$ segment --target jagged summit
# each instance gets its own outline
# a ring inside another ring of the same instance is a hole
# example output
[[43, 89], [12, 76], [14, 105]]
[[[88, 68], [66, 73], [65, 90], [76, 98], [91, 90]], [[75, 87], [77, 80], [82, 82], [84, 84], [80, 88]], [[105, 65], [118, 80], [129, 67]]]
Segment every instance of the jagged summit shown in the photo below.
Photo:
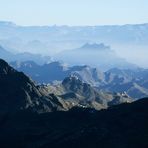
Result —
[[65, 70], [69, 67], [64, 63], [59, 61], [55, 61], [51, 62], [44, 65], [48, 66], [52, 68], [53, 66], [53, 68], [58, 67], [64, 70]]
[[68, 83], [82, 84], [81, 80], [75, 75], [71, 74], [70, 76], [65, 78], [62, 83], [64, 85]]
[[85, 49], [96, 49], [101, 50], [110, 49], [110, 47], [105, 45], [102, 43], [99, 44], [95, 43], [87, 43], [85, 44], [80, 48]]
[[[53, 90], [57, 89], [57, 91], [61, 90], [60, 93], [61, 93], [61, 97], [67, 100], [73, 100], [71, 101], [76, 103], [75, 104], [79, 105], [77, 106], [82, 105], [86, 107], [89, 107], [94, 108], [98, 110], [102, 108], [106, 108], [109, 106], [115, 105], [127, 102], [132, 102], [132, 98], [131, 98], [125, 93], [112, 93], [103, 91], [91, 86], [91, 85], [86, 83], [82, 81], [76, 76], [70, 75], [70, 76], [65, 78], [63, 81], [61, 86], [53, 88], [55, 89]], [[53, 89], [52, 87], [51, 89]]]

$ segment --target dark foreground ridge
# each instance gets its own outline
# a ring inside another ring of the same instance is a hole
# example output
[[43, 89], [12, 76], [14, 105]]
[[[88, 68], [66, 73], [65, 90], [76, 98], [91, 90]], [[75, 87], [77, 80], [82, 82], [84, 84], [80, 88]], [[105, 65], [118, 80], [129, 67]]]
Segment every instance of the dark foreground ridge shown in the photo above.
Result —
[[89, 109], [85, 109], [75, 108], [69, 111], [65, 112], [55, 112], [43, 114], [38, 114], [27, 112], [19, 112], [15, 114], [7, 115], [0, 117], [0, 147], [16, 147], [33, 148], [31, 147], [39, 148], [43, 147], [52, 148], [60, 148], [58, 147], [67, 148], [99, 148], [97, 147], [106, 148], [140, 148], [138, 147], [147, 148], [148, 146], [148, 98], [146, 98], [130, 104], [124, 104], [113, 107], [107, 110], [97, 111]]
[[[52, 94], [53, 95], [45, 94], [48, 93], [44, 89], [39, 89], [35, 84], [35, 83], [22, 73], [18, 72], [12, 68], [4, 61], [0, 59], [0, 148], [13, 148], [11, 147], [20, 148], [60, 148], [99, 148], [97, 147], [106, 148], [110, 147], [113, 148], [148, 148], [148, 97], [135, 102], [127, 104], [127, 103], [111, 107], [105, 110], [97, 111], [93, 109], [75, 107], [71, 109], [70, 108], [66, 101]], [[77, 80], [70, 78], [70, 82], [68, 78], [63, 82], [63, 86], [68, 90], [77, 90], [78, 94], [83, 94], [83, 89], [84, 83], [82, 83]], [[78, 87], [72, 87], [71, 82], [72, 84], [76, 83]], [[93, 91], [88, 85], [89, 90]]]

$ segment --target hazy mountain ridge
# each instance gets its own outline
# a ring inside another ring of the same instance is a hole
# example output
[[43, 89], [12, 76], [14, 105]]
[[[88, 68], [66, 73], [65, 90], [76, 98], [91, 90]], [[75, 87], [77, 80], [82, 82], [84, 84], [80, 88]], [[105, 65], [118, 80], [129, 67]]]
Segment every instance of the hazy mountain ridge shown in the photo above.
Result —
[[148, 0], [47, 0], [0, 0], [0, 148], [148, 148]]
[[102, 43], [98, 44], [94, 43], [94, 44], [87, 43], [82, 46], [82, 47], [75, 49], [71, 50], [67, 50], [55, 55], [54, 58], [57, 60], [63, 61], [71, 65], [87, 65], [91, 66], [96, 67], [102, 70], [106, 70], [117, 67], [124, 68], [134, 68], [137, 66], [128, 62], [124, 59], [118, 56], [115, 51], [110, 48], [110, 47], [105, 45]]
[[7, 50], [1, 46], [0, 47], [0, 58], [1, 58], [7, 61], [8, 62], [15, 61], [24, 62], [22, 61], [27, 61], [29, 60], [30, 62], [30, 59], [35, 62], [39, 64], [44, 64], [50, 62], [51, 62], [51, 58], [48, 56], [43, 56], [39, 54], [33, 54], [28, 52], [18, 53], [13, 53]]
[[148, 35], [148, 24], [123, 25], [119, 26], [117, 25], [107, 26], [19, 26], [9, 22], [0, 22], [0, 44], [6, 48], [11, 50], [22, 52], [30, 52], [40, 54], [48, 55], [52, 55], [57, 53], [66, 49], [75, 49], [80, 47], [86, 43], [104, 43], [110, 46], [117, 51], [119, 55], [128, 60], [132, 62], [136, 63], [136, 58], [132, 59], [131, 55], [133, 51], [138, 51], [138, 54], [142, 53], [144, 59], [139, 62], [138, 65], [147, 67], [144, 61], [147, 61], [145, 54], [147, 54], [147, 50], [148, 44], [147, 45]]
[[15, 61], [17, 62], [12, 62], [9, 64], [19, 71], [22, 71], [31, 77], [31, 78], [39, 83], [51, 83], [55, 81], [63, 81], [64, 78], [69, 76], [72, 75], [77, 75], [82, 81], [82, 77], [83, 77], [83, 81], [94, 84], [100, 79], [101, 82], [102, 80], [103, 75], [104, 77], [103, 72], [102, 72], [95, 68], [91, 68], [91, 67], [85, 65], [83, 66], [71, 66], [73, 67], [67, 66], [65, 65], [60, 62], [52, 62], [47, 64], [41, 65], [39, 65], [32, 61], [20, 62]]
[[31, 60], [39, 64], [43, 64], [48, 63], [54, 60], [55, 61], [62, 61], [70, 65], [87, 65], [95, 67], [99, 67], [99, 69], [106, 70], [117, 67], [124, 68], [133, 68], [138, 67], [134, 64], [132, 64], [128, 62], [124, 59], [119, 57], [110, 47], [105, 45], [102, 43], [98, 44], [94, 43], [95, 44], [86, 43], [81, 47], [77, 49], [70, 50], [59, 53], [52, 57], [47, 56], [43, 56], [40, 54], [34, 54], [27, 52], [17, 53], [19, 52], [14, 53], [10, 52], [6, 49], [1, 46], [0, 47], [0, 57], [4, 59], [9, 62], [14, 61], [26, 61]]
[[125, 92], [129, 94], [132, 97], [137, 99], [138, 98], [147, 97], [148, 95], [148, 83], [147, 79], [148, 75], [148, 70], [146, 69], [139, 68], [129, 69], [119, 69], [117, 68], [111, 69], [105, 72], [103, 72], [97, 68], [93, 68], [89, 66], [74, 66], [70, 67], [62, 64], [59, 62], [55, 62], [47, 64], [41, 66], [36, 64], [33, 62], [24, 62], [17, 64], [17, 62], [12, 62], [11, 65], [18, 70], [24, 72], [31, 77], [31, 78], [39, 83], [47, 83], [45, 84], [52, 83], [57, 83], [56, 81], [60, 81], [58, 83], [60, 83], [64, 78], [69, 76], [72, 75], [76, 76], [82, 81], [103, 90], [114, 92]]
[[[138, 41], [147, 43], [148, 31], [147, 33], [148, 24], [146, 24], [124, 25], [118, 26], [120, 25], [93, 26], [26, 26], [26, 27], [15, 25], [14, 23], [8, 22], [1, 22], [0, 24], [1, 34], [3, 37], [8, 38], [17, 37], [22, 39], [23, 40], [27, 40], [25, 39], [32, 40], [43, 40], [47, 41], [47, 38], [50, 37], [49, 39], [53, 39], [51, 40], [57, 39], [58, 36], [63, 38], [61, 38], [61, 40], [65, 39], [66, 40], [69, 36], [72, 37], [68, 39], [79, 40], [84, 39], [90, 39], [90, 38], [94, 39], [98, 38], [108, 40], [114, 40], [117, 42], [138, 42]], [[141, 33], [143, 37], [142, 39], [141, 37]]]

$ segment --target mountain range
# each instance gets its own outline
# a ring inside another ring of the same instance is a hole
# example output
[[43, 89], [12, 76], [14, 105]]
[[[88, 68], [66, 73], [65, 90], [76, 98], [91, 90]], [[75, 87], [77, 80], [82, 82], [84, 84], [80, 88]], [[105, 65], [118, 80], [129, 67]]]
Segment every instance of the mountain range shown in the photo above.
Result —
[[94, 43], [94, 44], [87, 43], [81, 47], [77, 49], [69, 50], [64, 51], [58, 54], [56, 54], [54, 58], [59, 61], [63, 61], [71, 65], [87, 65], [95, 67], [97, 67], [102, 70], [106, 70], [117, 67], [124, 68], [133, 68], [137, 66], [128, 62], [124, 59], [119, 57], [110, 47], [105, 45], [102, 43], [98, 44]]
[[[39, 55], [27, 53], [22, 53], [14, 54], [6, 50], [2, 47], [0, 47], [0, 57], [10, 62], [13, 67], [18, 70], [23, 72], [29, 76], [38, 83], [55, 83], [61, 81], [63, 81], [64, 78], [73, 74], [78, 77], [79, 77], [80, 80], [104, 90], [114, 92], [124, 92], [124, 91], [130, 96], [133, 98], [139, 98], [148, 96], [147, 73], [147, 69], [138, 68], [138, 67], [123, 60], [121, 60], [124, 64], [123, 65], [127, 68], [123, 68], [120, 64], [120, 59], [115, 57], [113, 58], [119, 65], [118, 66], [114, 63], [113, 65], [121, 68], [114, 68], [105, 72], [102, 72], [102, 68], [101, 70], [97, 68], [93, 68], [89, 66], [67, 66], [66, 64], [62, 64], [59, 62], [51, 62], [51, 58], [50, 57], [46, 57]], [[85, 53], [90, 50], [102, 52], [104, 56], [107, 56], [106, 52], [112, 52], [111, 49], [103, 44], [85, 44], [81, 49], [81, 50], [85, 50]], [[102, 66], [105, 67], [105, 63], [102, 63]], [[80, 57], [77, 59], [85, 59]], [[93, 46], [92, 50], [89, 48]], [[27, 61], [31, 59], [33, 61]], [[16, 62], [11, 62], [12, 61], [18, 61]], [[107, 64], [109, 69], [110, 66]], [[82, 56], [83, 58], [83, 53]], [[71, 56], [66, 56], [69, 57]], [[104, 61], [106, 60], [101, 60]]]
[[[1, 100], [0, 107], [0, 131], [0, 146], [3, 147], [48, 147], [55, 148], [60, 146], [63, 147], [99, 147], [97, 146], [106, 147], [113, 147], [121, 145], [123, 148], [132, 147], [147, 146], [147, 114], [147, 99], [143, 99], [134, 103], [121, 105], [112, 107], [107, 110], [103, 110], [98, 112], [92, 108], [87, 108], [84, 104], [77, 106], [74, 105], [70, 111], [68, 108], [68, 100], [73, 99], [72, 104], [81, 100], [81, 101], [86, 99], [90, 102], [88, 98], [101, 103], [109, 99], [109, 95], [101, 94], [89, 85], [80, 81], [77, 77], [69, 77], [64, 80], [61, 87], [68, 93], [60, 96], [65, 99], [61, 100], [57, 95], [59, 92], [55, 95], [49, 95], [49, 91], [48, 87], [35, 85], [34, 82], [22, 73], [15, 70], [4, 61], [0, 59], [0, 102]], [[130, 98], [125, 95], [118, 96], [118, 94], [112, 105], [118, 102], [120, 97], [130, 99]], [[62, 109], [65, 109], [67, 106], [67, 111]], [[56, 111], [63, 111], [61, 112], [54, 112]], [[86, 98], [82, 98], [83, 95]]]
[[[0, 25], [0, 29], [1, 43], [6, 43], [3, 41], [8, 41], [8, 43], [11, 43], [11, 47], [15, 47], [17, 49], [19, 44], [20, 48], [22, 44], [27, 45], [28, 43], [29, 42], [34, 41], [38, 42], [38, 44], [42, 45], [42, 43], [47, 43], [44, 45], [48, 45], [48, 47], [51, 45], [53, 40], [54, 45], [64, 43], [66, 46], [66, 43], [73, 44], [78, 45], [77, 47], [87, 42], [94, 42], [98, 40], [101, 42], [104, 42], [109, 44], [114, 43], [122, 43], [127, 44], [131, 43], [138, 44], [145, 44], [147, 45], [148, 34], [147, 27], [148, 29], [148, 24], [144, 24], [122, 25], [121, 26], [117, 25], [95, 26], [20, 26], [15, 24], [11, 22], [2, 22], [1, 20]], [[67, 44], [66, 49], [68, 49], [69, 45]]]
[[76, 76], [72, 75], [64, 79], [61, 84], [55, 85], [40, 85], [35, 83], [23, 73], [17, 71], [6, 62], [0, 59], [0, 132], [0, 147], [18, 147], [29, 148], [34, 147], [38, 148], [43, 147], [49, 147], [54, 148], [63, 147], [67, 148], [72, 147], [72, 148], [76, 147], [80, 148], [82, 147], [91, 148], [89, 147], [97, 148], [98, 146], [106, 148], [109, 147], [114, 148], [118, 147], [127, 148], [137, 148], [141, 147], [145, 148], [148, 146], [147, 139], [148, 132], [147, 127], [148, 119], [147, 121], [148, 109], [147, 107], [148, 101], [147, 97], [138, 101], [133, 102], [133, 99], [129, 97], [126, 93], [111, 93], [103, 91], [91, 86], [92, 85], [83, 82]]
[[0, 47], [0, 58], [1, 58], [7, 61], [8, 62], [17, 61], [21, 61], [19, 62], [23, 61], [27, 61], [31, 59], [35, 62], [39, 64], [42, 64], [47, 63], [51, 61], [51, 58], [48, 56], [43, 56], [39, 54], [33, 54], [28, 52], [18, 53], [13, 53], [9, 51], [1, 46]]
[[147, 65], [148, 29], [148, 24], [98, 26], [20, 26], [10, 22], [4, 22], [0, 21], [0, 148], [60, 148], [109, 148], [148, 148], [148, 142], [148, 72]]
[[[65, 78], [61, 84], [57, 85], [47, 85], [46, 88], [46, 92], [52, 93], [57, 95], [57, 96], [62, 98], [67, 101], [73, 104], [73, 106], [77, 106], [85, 108], [93, 108], [97, 110], [104, 109], [102, 108], [107, 108], [110, 106], [116, 105], [118, 104], [131, 102], [134, 100], [125, 93], [113, 93], [105, 91], [102, 91], [93, 87], [90, 85], [81, 81], [78, 77], [74, 76], [70, 76], [66, 78]], [[45, 89], [45, 86], [43, 86], [43, 89]]]
[[41, 65], [48, 63], [54, 60], [55, 61], [62, 61], [70, 65], [87, 65], [95, 67], [99, 67], [102, 70], [106, 70], [112, 68], [118, 67], [123, 68], [133, 68], [137, 67], [137, 66], [128, 62], [124, 59], [119, 57], [110, 47], [103, 44], [104, 43], [99, 44], [93, 43], [95, 44], [90, 44], [88, 43], [77, 49], [70, 50], [57, 54], [54, 56], [52, 56], [52, 58], [48, 56], [43, 56], [39, 54], [33, 54], [29, 52], [18, 52], [14, 53], [7, 50], [9, 49], [5, 49], [4, 47], [0, 46], [0, 58], [4, 59], [9, 62], [16, 61], [26, 61], [31, 60]]
[[[68, 78], [63, 81], [63, 87], [58, 87], [60, 88], [53, 92], [52, 87], [49, 86], [47, 87], [43, 85], [39, 85], [35, 84], [32, 80], [21, 72], [18, 72], [8, 65], [5, 61], [1, 60], [0, 61], [0, 79], [1, 85], [0, 90], [1, 106], [0, 104], [2, 114], [6, 114], [8, 110], [16, 112], [16, 111], [21, 110], [31, 110], [37, 112], [49, 112], [59, 110], [67, 110], [71, 108], [76, 106], [80, 106], [88, 108], [89, 107], [97, 109], [106, 108], [109, 106], [122, 103], [123, 102], [132, 102], [133, 100], [128, 95], [124, 94], [124, 95], [120, 94], [116, 95], [114, 94], [110, 94], [106, 92], [102, 93], [97, 90], [89, 85], [89, 84], [81, 82], [80, 80], [72, 77]], [[61, 94], [59, 94], [59, 90], [63, 90]], [[95, 108], [95, 105], [92, 104], [97, 104]], [[111, 103], [111, 102], [115, 102], [116, 103]], [[70, 80], [72, 79], [73, 81]], [[74, 96], [79, 96], [77, 97]]]
[[[37, 54], [52, 55], [57, 54], [57, 53], [65, 50], [76, 49], [82, 46], [86, 43], [104, 43], [111, 46], [121, 56], [129, 61], [139, 65], [140, 66], [147, 67], [146, 60], [147, 62], [147, 51], [148, 43], [147, 45], [148, 34], [147, 27], [148, 29], [148, 24], [143, 24], [123, 25], [93, 26], [20, 26], [15, 24], [11, 22], [4, 22], [0, 21], [0, 44], [5, 48], [12, 52], [29, 52]], [[141, 55], [141, 59], [137, 64], [137, 58]], [[138, 54], [133, 55], [136, 51]]]
[[41, 65], [39, 65], [33, 62], [29, 61], [27, 62], [12, 62], [10, 63], [13, 67], [19, 71], [22, 71], [29, 76], [38, 83], [43, 84], [41, 83], [49, 84], [47, 83], [54, 84], [58, 84], [62, 82], [65, 78], [72, 75], [77, 77], [82, 81], [91, 85], [91, 86], [99, 88], [99, 89], [108, 91], [113, 92], [121, 92], [119, 93], [125, 92], [133, 98], [138, 99], [138, 98], [147, 97], [148, 95], [148, 83], [147, 79], [148, 75], [148, 70], [146, 69], [138, 68], [128, 69], [124, 69], [114, 68], [104, 72], [97, 68], [93, 68], [89, 66], [83, 65], [85, 66], [74, 66], [70, 67], [59, 62], [52, 62], [47, 64]]

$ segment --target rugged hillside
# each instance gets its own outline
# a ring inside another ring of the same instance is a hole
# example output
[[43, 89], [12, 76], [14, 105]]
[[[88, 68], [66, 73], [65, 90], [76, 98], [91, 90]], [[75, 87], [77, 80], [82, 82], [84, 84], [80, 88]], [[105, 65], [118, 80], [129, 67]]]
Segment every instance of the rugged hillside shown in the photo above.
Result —
[[115, 105], [127, 102], [131, 102], [134, 100], [125, 93], [112, 93], [104, 91], [102, 91], [98, 89], [93, 87], [89, 84], [82, 82], [77, 76], [73, 76], [73, 75], [64, 79], [62, 83], [60, 84], [55, 85], [51, 85], [43, 86], [44, 91], [46, 88], [46, 93], [51, 93], [51, 92], [57, 95], [62, 98], [68, 102], [70, 102], [74, 105], [72, 106], [77, 106], [81, 107], [86, 108], [90, 107], [99, 110], [102, 108], [106, 108], [109, 106]]
[[132, 100], [128, 95], [124, 94], [113, 94], [99, 91], [92, 87], [88, 84], [84, 83], [75, 76], [74, 77], [72, 76], [65, 79], [61, 85], [46, 85], [48, 86], [43, 85], [39, 85], [37, 86], [34, 82], [21, 72], [18, 72], [8, 65], [5, 61], [1, 60], [0, 61], [0, 80], [1, 84], [0, 88], [1, 108], [1, 113], [7, 113], [7, 111], [13, 112], [12, 111], [16, 112], [20, 110], [31, 110], [37, 112], [47, 112], [61, 110], [67, 110], [73, 107], [77, 106], [82, 107], [89, 108], [89, 107], [97, 109], [106, 108], [109, 106], [119, 104], [125, 102], [131, 102]]
[[122, 69], [114, 68], [109, 70], [105, 72], [100, 71], [98, 68], [93, 68], [89, 66], [75, 66], [69, 67], [59, 62], [48, 63], [50, 64], [39, 65], [33, 62], [29, 61], [25, 62], [12, 62], [11, 65], [16, 69], [20, 71], [22, 71], [29, 76], [34, 80], [39, 83], [47, 83], [45, 84], [52, 83], [57, 81], [61, 81], [66, 77], [67, 77], [71, 75], [77, 76], [80, 80], [91, 85], [107, 91], [116, 92], [125, 92], [132, 97], [136, 99], [148, 96], [148, 79], [147, 81], [148, 75], [148, 70], [146, 69], [139, 68], [129, 69]]
[[5, 61], [1, 60], [0, 61], [0, 99], [1, 103], [0, 104], [0, 109], [1, 107], [0, 113], [15, 112], [19, 111], [20, 110], [30, 110], [38, 112], [47, 112], [55, 110], [63, 110], [67, 109], [66, 107], [66, 103], [62, 100], [53, 95], [48, 95], [48, 96], [38, 89], [32, 80], [31, 80], [21, 72], [18, 72], [8, 65]]
[[[120, 147], [123, 148], [140, 148], [138, 147], [147, 148], [148, 146], [148, 107], [147, 109], [148, 101], [148, 97], [132, 103], [127, 103], [119, 105], [121, 101], [126, 102], [131, 100], [126, 94], [114, 94], [102, 92], [83, 82], [75, 76], [68, 77], [63, 81], [61, 85], [52, 86], [48, 85], [36, 86], [34, 82], [21, 72], [18, 72], [11, 67], [4, 61], [0, 59], [0, 132], [0, 147], [4, 148], [15, 147], [30, 148], [34, 147], [36, 148], [45, 147], [56, 148], [60, 147], [69, 148], [83, 148], [81, 147], [90, 148], [96, 148], [100, 147], [109, 148], [107, 147], [116, 148]], [[94, 108], [99, 107], [103, 108], [107, 104], [112, 107], [97, 112]], [[49, 93], [56, 91], [56, 95], [54, 95]], [[85, 107], [93, 107], [92, 109]]]
[[96, 148], [100, 147], [105, 148], [140, 148], [138, 147], [147, 148], [148, 146], [148, 98], [146, 98], [130, 104], [124, 104], [113, 107], [107, 110], [97, 111], [92, 110], [88, 109], [76, 108], [71, 110], [67, 112], [58, 112], [43, 114], [35, 114], [29, 113], [19, 112], [13, 115], [1, 116], [0, 121], [0, 147], [17, 147], [30, 148], [34, 147], [38, 148], [42, 147], [59, 148], [57, 147], [72, 148], [83, 148]]
[[106, 84], [101, 86], [99, 86], [103, 89], [105, 89], [111, 91], [119, 92], [126, 91], [131, 97], [136, 98], [147, 97], [148, 95], [148, 89], [147, 84], [148, 84], [147, 80], [148, 76], [148, 70], [146, 69], [142, 69], [140, 68], [131, 70], [129, 69], [124, 69], [126, 70], [114, 68], [104, 73], [105, 75], [105, 80]]
[[59, 62], [52, 62], [47, 64], [41, 65], [39, 65], [32, 61], [28, 61], [22, 62], [17, 61], [15, 62], [11, 62], [10, 65], [19, 71], [22, 71], [29, 76], [34, 80], [39, 83], [47, 83], [45, 84], [51, 83], [55, 81], [63, 81], [64, 78], [69, 76], [73, 74], [74, 75], [78, 76], [81, 80], [93, 85], [97, 85], [97, 84], [102, 82], [104, 78], [104, 73], [99, 70], [95, 68], [92, 68], [88, 66], [74, 66], [70, 67], [63, 64]]

